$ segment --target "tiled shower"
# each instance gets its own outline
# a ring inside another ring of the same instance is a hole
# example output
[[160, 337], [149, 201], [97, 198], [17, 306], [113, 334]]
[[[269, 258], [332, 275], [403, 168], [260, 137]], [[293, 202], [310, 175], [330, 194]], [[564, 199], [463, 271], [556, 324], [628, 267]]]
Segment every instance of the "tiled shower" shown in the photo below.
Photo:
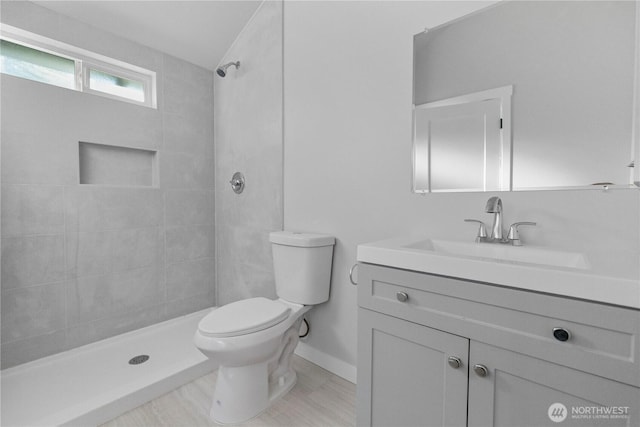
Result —
[[[264, 2], [235, 41], [221, 62], [240, 61], [239, 70], [229, 69], [225, 78], [214, 77], [214, 103], [216, 175], [216, 243], [218, 304], [222, 305], [241, 299], [259, 296], [276, 298], [270, 244], [267, 236], [270, 231], [283, 229], [283, 221], [283, 6], [282, 2]], [[243, 172], [247, 185], [241, 194], [235, 194], [231, 189], [229, 182], [235, 171]]]
[[[157, 71], [158, 110], [2, 75], [2, 207], [2, 369], [215, 305], [214, 166], [213, 121], [213, 73], [179, 59], [101, 31], [28, 2], [2, 2], [3, 22], [61, 41]], [[97, 177], [100, 164], [111, 160], [99, 149], [88, 156], [79, 154], [82, 146], [107, 148], [107, 152], [115, 152], [121, 166], [132, 157], [126, 153], [147, 153], [150, 166], [141, 169], [152, 177], [137, 179], [126, 166], [117, 174], [80, 184], [80, 163]]]

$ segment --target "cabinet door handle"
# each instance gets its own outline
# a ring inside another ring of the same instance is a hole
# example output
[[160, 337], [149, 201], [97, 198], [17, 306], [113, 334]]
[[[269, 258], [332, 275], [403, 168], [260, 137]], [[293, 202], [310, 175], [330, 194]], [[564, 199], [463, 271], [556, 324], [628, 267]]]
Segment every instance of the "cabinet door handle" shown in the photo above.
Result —
[[398, 301], [402, 302], [406, 302], [409, 298], [408, 294], [404, 292], [397, 292], [396, 295]]
[[486, 377], [488, 374], [488, 370], [486, 366], [480, 364], [476, 364], [473, 368], [476, 374], [481, 377]]
[[448, 363], [452, 368], [457, 369], [461, 367], [462, 366], [462, 362], [460, 358], [454, 356], [450, 356], [448, 359]]
[[571, 339], [571, 335], [570, 331], [564, 328], [560, 327], [554, 327], [553, 330], [553, 335], [558, 341], [565, 342]]

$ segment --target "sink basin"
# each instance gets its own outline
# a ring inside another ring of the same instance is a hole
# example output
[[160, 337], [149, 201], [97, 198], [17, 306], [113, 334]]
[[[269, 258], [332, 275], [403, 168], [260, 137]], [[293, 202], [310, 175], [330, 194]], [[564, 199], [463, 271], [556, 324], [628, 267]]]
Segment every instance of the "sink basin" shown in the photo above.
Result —
[[359, 262], [373, 264], [426, 273], [521, 289], [601, 302], [640, 309], [640, 282], [635, 279], [604, 275], [595, 271], [584, 254], [533, 246], [516, 247], [504, 244], [479, 243], [427, 238], [399, 238], [358, 245], [357, 258]]
[[535, 247], [515, 246], [504, 244], [497, 244], [453, 241], [429, 239], [409, 243], [403, 246], [408, 249], [412, 249], [436, 252], [444, 255], [483, 258], [493, 261], [544, 265], [554, 267], [562, 267], [582, 269], [586, 269], [590, 267], [585, 256], [581, 253], [558, 251]]

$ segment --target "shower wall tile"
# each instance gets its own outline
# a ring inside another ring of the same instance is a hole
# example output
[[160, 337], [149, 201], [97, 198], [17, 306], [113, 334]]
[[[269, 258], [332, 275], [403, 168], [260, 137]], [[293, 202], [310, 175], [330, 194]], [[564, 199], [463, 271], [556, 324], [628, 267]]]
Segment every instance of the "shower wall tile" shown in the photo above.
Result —
[[182, 299], [170, 301], [165, 304], [165, 313], [167, 318], [172, 318], [201, 310], [209, 309], [216, 305], [215, 302], [215, 292], [212, 288], [208, 293], [193, 296]]
[[[65, 99], [71, 100], [80, 99], [76, 96], [82, 94], [54, 86], [37, 83], [35, 84], [29, 80], [2, 74], [0, 80], [2, 87], [2, 96], [0, 100], [2, 111], [2, 122], [12, 124], [7, 128], [2, 128], [13, 132], [42, 134], [48, 132], [57, 133], [61, 130], [60, 121], [70, 110], [65, 105]], [[2, 3], [3, 11], [5, 3]]]
[[67, 272], [70, 277], [79, 277], [112, 273], [152, 266], [161, 266], [163, 256], [163, 235], [160, 227], [147, 228], [91, 233], [92, 232], [70, 233], [66, 236], [67, 241], [66, 252]]
[[[101, 97], [94, 96], [87, 100], [87, 108], [80, 112], [80, 117], [81, 123], [74, 127], [72, 134], [78, 141], [145, 149], [156, 149], [160, 147], [163, 138], [162, 123], [162, 115], [160, 111], [110, 99], [108, 104], [103, 102]], [[117, 121], [107, 119], [110, 117], [119, 117]], [[99, 110], [102, 114], [94, 114]]]
[[192, 296], [205, 294], [213, 290], [215, 273], [215, 261], [211, 257], [198, 260], [171, 264], [166, 267], [166, 285], [167, 301], [182, 299]]
[[168, 114], [164, 113], [164, 138], [162, 148], [167, 152], [174, 152], [199, 153], [207, 157], [212, 157], [214, 152], [212, 143], [213, 139], [213, 129], [211, 117], [195, 118], [197, 117], [187, 117], [176, 114]]
[[245, 189], [240, 197], [231, 192], [228, 182], [232, 175], [231, 170], [226, 178], [222, 176], [217, 177], [218, 186], [215, 191], [218, 195], [216, 201], [218, 218], [221, 224], [240, 227], [261, 228], [267, 228], [272, 230], [281, 229], [283, 220], [282, 209], [282, 189], [278, 180], [269, 180], [269, 174], [255, 168], [251, 169], [238, 168], [245, 171]]
[[25, 236], [12, 238], [2, 238], [1, 243], [1, 275], [2, 289], [7, 289], [23, 287], [34, 285], [64, 281], [65, 277], [64, 267], [64, 235]]
[[165, 223], [167, 227], [174, 226], [214, 224], [214, 195], [213, 191], [207, 190], [167, 190], [165, 193]]
[[120, 188], [96, 187], [80, 187], [70, 188], [66, 195], [66, 223], [67, 231], [97, 231], [160, 226], [163, 220], [162, 191], [158, 189], [126, 188]]
[[166, 245], [166, 263], [172, 263], [203, 258], [212, 258], [214, 254], [215, 241], [214, 240], [214, 227], [210, 225], [194, 226], [172, 227], [166, 229], [166, 235], [165, 239]]
[[67, 273], [70, 278], [75, 277], [82, 277], [92, 275], [105, 275], [110, 269], [110, 248], [108, 240], [109, 236], [109, 232], [98, 232], [94, 233], [86, 232], [80, 233], [67, 233], [66, 238], [67, 243], [66, 250], [66, 265]]
[[163, 264], [164, 252], [164, 235], [161, 228], [153, 227], [155, 228], [148, 228], [120, 231], [113, 234], [109, 240], [111, 244], [111, 252], [110, 256], [112, 263], [112, 271], [117, 272], [151, 266], [159, 266]]
[[211, 106], [207, 106], [207, 102], [211, 97], [211, 84], [203, 84], [193, 81], [186, 80], [180, 77], [166, 75], [164, 81], [164, 91], [165, 97], [164, 112], [171, 114], [179, 114], [183, 116], [199, 118], [204, 118], [211, 117], [213, 113]]
[[6, 184], [31, 184], [72, 185], [78, 182], [77, 142], [63, 139], [59, 133], [38, 134], [4, 131], [0, 135], [2, 155], [1, 174], [2, 182]]
[[[216, 244], [217, 304], [224, 304], [243, 298], [258, 296], [276, 297], [268, 231], [282, 230], [283, 222], [283, 67], [282, 2], [264, 2], [235, 41], [222, 62], [248, 58], [253, 62], [261, 64], [260, 73], [253, 73], [250, 64], [237, 70], [231, 70], [230, 78], [214, 78], [214, 122], [222, 125], [215, 127], [216, 195]], [[231, 191], [228, 182], [235, 171], [240, 171], [245, 175], [246, 187], [240, 196]]]
[[164, 287], [158, 267], [149, 267], [108, 275], [81, 277], [66, 283], [67, 291], [67, 299], [68, 321], [69, 325], [77, 325], [117, 314], [125, 314], [138, 308], [156, 305], [162, 301]]
[[160, 182], [162, 187], [168, 189], [212, 189], [214, 186], [214, 158], [184, 153], [177, 153], [165, 152], [160, 159]]
[[20, 185], [2, 185], [2, 193], [1, 197], [2, 215], [1, 225], [3, 237], [27, 234], [54, 234], [62, 232], [64, 228], [63, 199], [63, 187], [55, 186]]
[[266, 270], [271, 270], [273, 265], [272, 251], [271, 244], [269, 240], [269, 234], [274, 229], [257, 229], [244, 226], [233, 226], [217, 225], [216, 233], [220, 247], [224, 254], [242, 254], [241, 260], [244, 265], [249, 265]]
[[33, 82], [3, 74], [1, 78], [3, 95], [1, 100], [2, 112], [2, 121], [11, 123], [10, 131], [37, 135], [50, 133], [59, 136], [63, 141], [71, 143], [81, 141], [110, 145], [129, 146], [135, 148], [155, 149], [161, 145], [163, 137], [162, 122], [162, 113], [158, 110], [142, 107], [132, 104], [57, 87]]
[[67, 347], [73, 348], [117, 335], [160, 322], [167, 319], [162, 306], [152, 306], [139, 309], [137, 309], [124, 313], [109, 316], [92, 322], [75, 325], [70, 325], [67, 331]]
[[222, 305], [243, 299], [260, 296], [272, 299], [276, 299], [275, 284], [273, 270], [258, 267], [254, 265], [246, 264], [240, 261], [235, 263], [224, 269], [218, 272], [217, 279], [218, 287], [217, 304]]
[[164, 65], [164, 71], [166, 78], [171, 78], [191, 82], [198, 86], [203, 87], [211, 88], [213, 83], [214, 75], [211, 71], [184, 61], [170, 55], [163, 55]]
[[46, 334], [10, 342], [3, 343], [1, 347], [1, 369], [5, 369], [13, 366], [57, 353], [67, 349], [66, 334], [66, 330], [62, 329]]
[[3, 342], [23, 339], [52, 332], [64, 328], [65, 324], [65, 296], [64, 283], [57, 283], [23, 288], [2, 290], [1, 301], [2, 338]]

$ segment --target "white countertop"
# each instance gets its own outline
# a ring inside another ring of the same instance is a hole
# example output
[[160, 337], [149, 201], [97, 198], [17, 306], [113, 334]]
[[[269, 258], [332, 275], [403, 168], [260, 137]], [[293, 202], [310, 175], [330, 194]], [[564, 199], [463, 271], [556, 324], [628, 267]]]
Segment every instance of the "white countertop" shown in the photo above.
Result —
[[[402, 238], [387, 240], [359, 245], [357, 249], [357, 261], [374, 264], [494, 284], [531, 291], [553, 294], [640, 309], [640, 280], [590, 274], [588, 269], [551, 266], [451, 254], [411, 247], [421, 239]], [[478, 245], [488, 245], [486, 242]]]

